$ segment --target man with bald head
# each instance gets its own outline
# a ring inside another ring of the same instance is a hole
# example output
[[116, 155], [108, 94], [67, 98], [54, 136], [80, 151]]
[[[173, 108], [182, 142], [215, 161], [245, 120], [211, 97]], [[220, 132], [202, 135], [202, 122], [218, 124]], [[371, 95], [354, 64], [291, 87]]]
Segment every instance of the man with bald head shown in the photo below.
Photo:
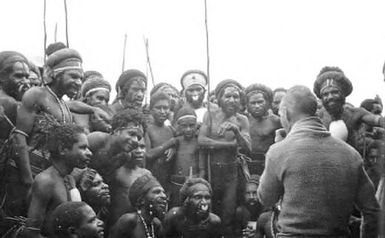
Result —
[[287, 134], [285, 139], [271, 146], [266, 156], [266, 166], [261, 178], [260, 185], [257, 192], [259, 199], [264, 206], [272, 207], [281, 199], [281, 211], [278, 218], [278, 237], [288, 236], [295, 237], [345, 237], [349, 236], [348, 223], [354, 207], [359, 208], [363, 217], [362, 221], [361, 232], [362, 237], [377, 237], [377, 217], [379, 213], [379, 206], [374, 194], [374, 188], [363, 168], [363, 162], [358, 152], [341, 140], [334, 137], [326, 129], [319, 118], [315, 116], [318, 101], [308, 88], [304, 86], [294, 86], [288, 90], [287, 94], [281, 102], [279, 112], [282, 124]]

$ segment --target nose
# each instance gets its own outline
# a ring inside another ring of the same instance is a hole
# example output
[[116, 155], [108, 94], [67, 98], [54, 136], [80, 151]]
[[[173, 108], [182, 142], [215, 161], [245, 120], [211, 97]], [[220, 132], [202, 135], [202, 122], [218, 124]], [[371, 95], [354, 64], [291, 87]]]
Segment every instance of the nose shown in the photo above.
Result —
[[103, 227], [104, 226], [104, 222], [98, 218], [96, 218], [98, 228], [99, 227]]
[[92, 153], [89, 149], [88, 147], [86, 150], [86, 154], [88, 157], [92, 156]]
[[144, 91], [143, 90], [139, 90], [136, 95], [138, 99], [139, 98], [143, 98], [144, 96]]
[[161, 198], [167, 199], [167, 194], [166, 196], [165, 191], [161, 191], [159, 195]]
[[82, 83], [81, 78], [76, 78], [75, 80], [75, 84], [80, 87], [81, 87]]
[[107, 184], [103, 182], [102, 184], [102, 188], [105, 189], [109, 189], [109, 188], [108, 184]]

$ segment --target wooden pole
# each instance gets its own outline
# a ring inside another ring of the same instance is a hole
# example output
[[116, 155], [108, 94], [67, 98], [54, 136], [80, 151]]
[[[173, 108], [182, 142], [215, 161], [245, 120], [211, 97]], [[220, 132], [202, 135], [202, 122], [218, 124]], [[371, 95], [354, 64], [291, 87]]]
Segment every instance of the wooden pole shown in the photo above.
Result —
[[67, 4], [67, 0], [64, 0], [65, 15], [66, 31], [66, 43], [68, 48], [70, 47], [69, 44], [68, 28], [68, 17]]
[[125, 65], [126, 51], [126, 50], [127, 34], [124, 35], [124, 40], [123, 53], [122, 68], [122, 73], [123, 73], [125, 69]]
[[43, 22], [44, 34], [44, 53], [43, 57], [44, 61], [44, 66], [46, 63], [46, 53], [47, 43], [47, 39], [46, 22], [46, 0], [44, 0], [43, 18]]
[[153, 87], [155, 86], [155, 81], [151, 65], [149, 51], [149, 43], [148, 38], [146, 38], [144, 37], [145, 48], [146, 48], [147, 64], [148, 64], [151, 76]]
[[54, 41], [56, 44], [57, 40], [57, 21], [55, 24], [54, 37]]

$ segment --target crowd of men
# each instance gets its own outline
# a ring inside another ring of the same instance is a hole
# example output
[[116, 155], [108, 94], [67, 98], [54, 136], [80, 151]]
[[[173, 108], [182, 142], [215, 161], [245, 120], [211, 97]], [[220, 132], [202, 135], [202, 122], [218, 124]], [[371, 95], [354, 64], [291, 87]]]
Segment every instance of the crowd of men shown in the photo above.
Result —
[[149, 88], [146, 75], [137, 69], [126, 70], [120, 76], [115, 86], [117, 97], [111, 102], [110, 97], [112, 86], [98, 71], [83, 71], [81, 54], [59, 42], [48, 46], [46, 64], [38, 68], [21, 54], [14, 51], [0, 51], [0, 234], [4, 237], [80, 237], [88, 238], [115, 237], [155, 238], [160, 237], [377, 237], [384, 234], [384, 198], [385, 118], [381, 116], [383, 103], [379, 97], [364, 100], [360, 107], [355, 107], [345, 101], [354, 88], [341, 68], [325, 66], [316, 77], [313, 90], [301, 85], [273, 90], [265, 85], [254, 83], [246, 87], [233, 79], [222, 80], [212, 92], [207, 92], [207, 75], [201, 70], [189, 70], [180, 77], [181, 92], [172, 85], [163, 82], [153, 86], [148, 100], [145, 93]]

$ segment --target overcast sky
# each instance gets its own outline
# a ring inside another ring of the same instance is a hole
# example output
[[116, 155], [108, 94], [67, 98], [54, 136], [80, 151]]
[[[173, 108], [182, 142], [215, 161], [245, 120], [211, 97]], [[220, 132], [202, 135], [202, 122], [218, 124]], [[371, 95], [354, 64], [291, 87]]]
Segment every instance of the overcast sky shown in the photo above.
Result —
[[[265, 84], [273, 88], [281, 86], [287, 88], [296, 84], [302, 84], [312, 88], [315, 78], [323, 66], [339, 66], [353, 83], [353, 94], [346, 100], [358, 106], [363, 99], [372, 98], [378, 93], [385, 102], [385, 83], [381, 72], [385, 59], [385, 1], [325, 0], [271, 0], [267, 1], [249, 0], [207, 0], [211, 63], [210, 70], [212, 90], [221, 79], [232, 78], [238, 80], [245, 86], [256, 82]], [[150, 55], [155, 81], [172, 83], [180, 88], [179, 78], [188, 69], [200, 69], [206, 72], [206, 46], [204, 22], [204, 0], [67, 0], [69, 15], [69, 46], [79, 51], [83, 58], [84, 70], [98, 70], [114, 85], [121, 72], [123, 50], [124, 34], [127, 34], [126, 69], [136, 68], [146, 73], [146, 59], [144, 37], [149, 39]], [[0, 50], [17, 50], [36, 62], [41, 62], [43, 51], [43, 0], [1, 0], [0, 24], [2, 32], [0, 39]], [[58, 26], [57, 40], [65, 42], [65, 21], [63, 0], [47, 0], [47, 24], [48, 44], [54, 41], [55, 23]]]

